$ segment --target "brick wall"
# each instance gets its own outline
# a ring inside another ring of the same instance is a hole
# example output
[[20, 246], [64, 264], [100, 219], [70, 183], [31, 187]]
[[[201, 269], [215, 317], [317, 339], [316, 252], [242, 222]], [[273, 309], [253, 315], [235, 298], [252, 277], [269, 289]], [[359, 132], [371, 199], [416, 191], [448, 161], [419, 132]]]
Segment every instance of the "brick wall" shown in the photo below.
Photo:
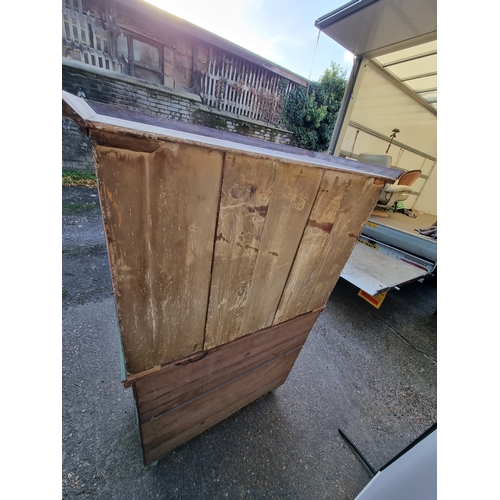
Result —
[[[126, 75], [90, 66], [80, 62], [63, 58], [62, 69], [62, 89], [77, 96], [80, 91], [88, 99], [148, 114], [210, 127], [279, 143], [294, 145], [293, 134], [285, 130], [224, 112], [213, 110], [202, 104], [201, 98], [197, 95], [184, 91], [148, 83]], [[89, 139], [83, 136], [71, 121], [63, 119], [62, 131], [63, 135], [63, 170], [85, 170], [90, 171], [94, 170], [93, 158]]]
[[79, 130], [75, 123], [67, 118], [62, 118], [62, 156], [63, 170], [82, 171], [92, 171], [94, 168], [94, 163], [91, 143], [90, 139], [84, 136]]

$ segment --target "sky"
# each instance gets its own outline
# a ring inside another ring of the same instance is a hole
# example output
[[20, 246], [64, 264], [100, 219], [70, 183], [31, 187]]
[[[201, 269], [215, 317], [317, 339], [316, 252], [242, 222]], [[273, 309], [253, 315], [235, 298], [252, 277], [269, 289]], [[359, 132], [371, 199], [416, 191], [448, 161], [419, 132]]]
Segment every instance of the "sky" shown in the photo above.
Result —
[[332, 62], [340, 64], [348, 77], [352, 64], [352, 57], [346, 50], [322, 32], [318, 40], [318, 30], [313, 23], [320, 17], [347, 3], [348, 0], [194, 0], [187, 1], [171, 0], [147, 0], [148, 2], [213, 33], [306, 78], [317, 80]]

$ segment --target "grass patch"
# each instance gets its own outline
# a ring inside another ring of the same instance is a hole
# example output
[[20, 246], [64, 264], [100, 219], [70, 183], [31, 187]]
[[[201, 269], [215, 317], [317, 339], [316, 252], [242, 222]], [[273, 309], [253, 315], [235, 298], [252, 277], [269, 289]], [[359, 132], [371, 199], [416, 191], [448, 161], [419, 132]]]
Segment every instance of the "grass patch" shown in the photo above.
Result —
[[99, 202], [94, 202], [90, 203], [62, 203], [62, 211], [63, 215], [72, 215], [83, 214], [88, 213], [95, 209], [99, 206]]
[[96, 180], [96, 176], [94, 173], [73, 171], [62, 171], [62, 186], [82, 187], [95, 188], [97, 185]]

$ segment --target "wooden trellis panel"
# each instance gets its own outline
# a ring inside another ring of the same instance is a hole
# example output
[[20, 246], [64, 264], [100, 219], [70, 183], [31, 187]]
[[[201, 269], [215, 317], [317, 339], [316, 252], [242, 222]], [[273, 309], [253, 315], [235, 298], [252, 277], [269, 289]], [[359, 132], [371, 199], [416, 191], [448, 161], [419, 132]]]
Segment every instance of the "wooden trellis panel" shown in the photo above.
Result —
[[213, 108], [240, 116], [276, 125], [280, 125], [280, 102], [282, 97], [288, 95], [298, 84], [243, 59], [212, 49], [209, 58], [208, 69], [202, 80], [202, 94], [207, 105]]
[[[121, 66], [116, 56], [116, 48], [111, 34], [111, 30], [103, 27], [101, 19], [97, 19], [90, 11], [85, 14], [81, 0], [62, 0], [62, 42], [65, 49], [65, 56], [71, 52], [71, 58], [75, 59], [75, 53], [79, 56], [80, 61], [90, 65], [114, 71], [121, 72]], [[107, 23], [112, 23], [108, 15]], [[101, 16], [107, 17], [101, 13]]]

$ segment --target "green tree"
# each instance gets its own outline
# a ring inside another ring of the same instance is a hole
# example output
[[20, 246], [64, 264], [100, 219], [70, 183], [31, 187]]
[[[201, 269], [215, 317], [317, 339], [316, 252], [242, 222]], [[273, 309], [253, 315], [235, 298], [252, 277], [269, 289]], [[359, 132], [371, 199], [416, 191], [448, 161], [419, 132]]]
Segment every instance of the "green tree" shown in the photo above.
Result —
[[294, 133], [298, 146], [305, 149], [316, 151], [327, 151], [346, 86], [346, 71], [341, 69], [340, 65], [332, 62], [330, 67], [325, 70], [318, 82], [311, 82], [308, 88], [298, 87], [283, 100], [281, 106], [282, 120], [287, 129]]

